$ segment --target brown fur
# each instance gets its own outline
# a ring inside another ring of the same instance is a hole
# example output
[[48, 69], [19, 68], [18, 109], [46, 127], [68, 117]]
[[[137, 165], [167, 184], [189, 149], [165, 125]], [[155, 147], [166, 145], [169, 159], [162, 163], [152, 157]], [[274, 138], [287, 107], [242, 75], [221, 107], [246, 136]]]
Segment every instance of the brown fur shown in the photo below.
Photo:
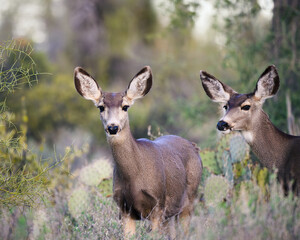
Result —
[[[113, 198], [119, 206], [124, 227], [124, 231], [127, 236], [135, 233], [135, 228], [133, 220], [149, 219], [152, 223], [153, 230], [168, 228], [169, 238], [175, 238], [174, 219], [178, 216], [186, 217], [191, 215], [202, 173], [202, 163], [196, 145], [183, 138], [171, 135], [160, 137], [153, 141], [146, 139], [136, 139], [132, 136], [129, 125], [128, 112], [123, 110], [123, 106], [131, 106], [135, 100], [142, 97], [149, 92], [152, 85], [152, 76], [150, 67], [144, 67], [131, 81], [127, 90], [119, 93], [112, 93], [102, 92], [99, 86], [95, 91], [95, 84], [88, 84], [96, 81], [85, 72], [75, 69], [75, 85], [77, 90], [81, 90], [81, 81], [88, 86], [92, 86], [92, 89], [85, 88], [87, 92], [77, 91], [85, 98], [93, 101], [95, 105], [102, 108], [100, 116], [106, 132], [109, 145], [111, 149], [115, 165], [113, 179]], [[113, 125], [118, 127], [118, 132], [111, 134], [110, 129]], [[93, 99], [93, 96], [101, 95], [100, 99]], [[126, 96], [130, 90], [130, 97]]]
[[[248, 143], [252, 150], [257, 156], [262, 164], [264, 166], [271, 170], [276, 169], [278, 170], [278, 178], [281, 183], [286, 195], [290, 189], [291, 190], [294, 191], [296, 195], [300, 195], [300, 154], [299, 150], [300, 144], [300, 137], [294, 136], [289, 135], [281, 131], [273, 125], [266, 114], [261, 110], [258, 116], [260, 120], [256, 122], [252, 129], [253, 137], [253, 141]], [[292, 185], [292, 190], [290, 187], [291, 181], [294, 181]]]
[[[262, 109], [265, 99], [269, 98], [276, 94], [279, 88], [279, 77], [276, 68], [272, 65], [267, 68], [260, 77], [253, 93], [245, 94], [239, 94], [226, 85], [222, 83], [213, 76], [202, 71], [200, 75], [204, 89], [208, 96], [214, 101], [220, 102], [222, 105], [226, 104], [227, 109], [221, 121], [228, 124], [226, 131], [240, 131], [262, 164], [264, 166], [271, 170], [275, 168], [278, 170], [278, 178], [282, 185], [286, 195], [290, 189], [290, 183], [293, 182], [292, 189], [296, 195], [300, 195], [300, 137], [296, 136], [292, 136], [282, 132], [273, 125], [266, 114]], [[250, 105], [250, 109], [245, 111], [241, 108], [246, 105]], [[225, 88], [220, 89], [220, 85]], [[213, 86], [218, 86], [217, 88]]]

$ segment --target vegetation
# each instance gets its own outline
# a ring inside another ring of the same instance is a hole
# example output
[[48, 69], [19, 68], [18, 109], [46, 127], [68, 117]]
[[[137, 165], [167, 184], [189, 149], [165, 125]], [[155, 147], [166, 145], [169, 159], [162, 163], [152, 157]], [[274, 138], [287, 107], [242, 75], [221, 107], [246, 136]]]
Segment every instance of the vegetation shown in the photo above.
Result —
[[[279, 70], [281, 85], [278, 96], [267, 101], [264, 107], [275, 125], [287, 132], [299, 134], [300, 112], [299, 104], [300, 44], [300, 1], [266, 1], [240, 0], [191, 1], [173, 0], [160, 2], [147, 0], [97, 0], [91, 1], [77, 0], [31, 0], [24, 2], [14, 0], [4, 4], [1, 9], [0, 38], [0, 213], [0, 239], [123, 239], [117, 207], [112, 198], [112, 167], [104, 133], [97, 110], [90, 104], [78, 97], [73, 82], [73, 69], [77, 66], [85, 67], [97, 79], [104, 91], [118, 91], [125, 90], [134, 73], [145, 65], [151, 65], [154, 78], [153, 87], [149, 95], [129, 110], [131, 130], [136, 138], [149, 136], [153, 140], [157, 134], [176, 134], [195, 142], [200, 146], [204, 167], [202, 183], [199, 189], [199, 200], [195, 205], [195, 213], [192, 217], [188, 234], [184, 233], [181, 227], [176, 230], [180, 239], [234, 239], [297, 239], [300, 234], [300, 200], [291, 195], [284, 197], [274, 174], [262, 167], [240, 135], [217, 136], [215, 126], [219, 117], [215, 107], [203, 92], [198, 73], [200, 69], [210, 72], [240, 92], [250, 92], [263, 69], [268, 65], [275, 64]], [[156, 233], [148, 233], [149, 222], [138, 222], [137, 239], [163, 239], [167, 238]], [[198, 31], [197, 18], [210, 25], [209, 30]], [[212, 17], [208, 19], [209, 3]], [[268, 18], [263, 14], [269, 8]], [[29, 29], [30, 19], [35, 23]], [[28, 8], [31, 14], [25, 16]]]
[[[32, 205], [36, 199], [45, 189], [46, 181], [45, 174], [47, 171], [47, 167], [41, 165], [37, 160], [37, 156], [35, 156], [28, 151], [26, 138], [27, 126], [27, 118], [26, 111], [21, 112], [23, 121], [19, 130], [13, 125], [14, 115], [6, 110], [5, 101], [4, 97], [1, 102], [2, 108], [0, 117], [0, 123], [1, 127], [0, 132], [1, 133], [0, 146], [1, 165], [0, 172], [0, 189], [1, 203], [6, 206], [15, 206]], [[2, 59], [1, 60], [1, 87], [0, 91], [5, 97], [5, 93], [11, 92], [17, 87], [25, 83], [30, 85], [37, 76], [33, 60], [30, 55], [31, 50], [29, 45], [21, 46], [21, 44], [13, 41], [7, 43], [0, 47]]]
[[[20, 210], [37, 206], [43, 201], [48, 201], [50, 186], [53, 175], [62, 174], [66, 166], [74, 156], [70, 148], [66, 150], [65, 156], [56, 156], [55, 160], [49, 159], [44, 159], [40, 156], [30, 151], [28, 147], [27, 131], [28, 127], [28, 117], [25, 106], [25, 97], [21, 98], [22, 104], [21, 121], [19, 128], [14, 123], [15, 115], [8, 110], [9, 108], [6, 104], [6, 98], [18, 88], [25, 84], [31, 86], [37, 80], [38, 76], [35, 66], [35, 62], [31, 56], [32, 50], [30, 45], [22, 42], [14, 41], [10, 41], [0, 46], [1, 56], [1, 67], [2, 71], [0, 76], [1, 96], [0, 127], [0, 157], [1, 161], [0, 168], [0, 215], [4, 217], [5, 213], [8, 209], [13, 220], [8, 233], [4, 230], [2, 237], [10, 239], [14, 225], [25, 217], [20, 215]], [[59, 166], [61, 166], [50, 173], [50, 170]]]

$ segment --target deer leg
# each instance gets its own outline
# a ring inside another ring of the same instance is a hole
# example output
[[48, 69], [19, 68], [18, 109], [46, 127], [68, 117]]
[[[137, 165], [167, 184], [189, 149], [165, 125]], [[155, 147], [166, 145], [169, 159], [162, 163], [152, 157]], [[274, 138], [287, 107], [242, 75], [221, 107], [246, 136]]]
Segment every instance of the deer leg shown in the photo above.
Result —
[[185, 237], [186, 235], [187, 237], [189, 230], [190, 223], [191, 221], [191, 215], [189, 212], [188, 214], [180, 215], [180, 223], [183, 229]]
[[151, 215], [150, 219], [151, 225], [151, 234], [150, 232], [151, 239], [156, 239], [160, 236], [159, 235], [163, 234], [162, 228], [162, 224], [160, 218], [161, 217]]
[[160, 230], [160, 234], [167, 235], [168, 239], [169, 240], [174, 240], [176, 239], [176, 235], [175, 220], [176, 222], [175, 216], [172, 217], [166, 220], [162, 223], [161, 222]]
[[122, 221], [123, 231], [125, 239], [130, 239], [134, 234], [135, 236], [136, 230], [136, 225], [135, 220], [131, 218], [128, 214], [122, 214]]
[[152, 234], [155, 240], [159, 236], [156, 234], [162, 235], [167, 233], [166, 228], [165, 229], [166, 224], [167, 223], [163, 222], [163, 211], [158, 209], [157, 207], [155, 208], [154, 208], [151, 214], [149, 220], [150, 218]]
[[175, 220], [175, 216], [174, 216], [172, 217], [171, 217], [169, 221], [167, 223], [167, 229], [168, 239], [172, 240], [176, 239], [176, 235]]
[[154, 231], [158, 231], [160, 228], [160, 221], [158, 217], [154, 218], [152, 218], [151, 221], [151, 230]]
[[187, 236], [189, 229], [191, 218], [192, 213], [194, 208], [193, 205], [193, 201], [190, 201], [187, 196], [187, 199], [186, 197], [185, 202], [183, 210], [180, 214], [178, 218], [179, 218], [178, 221], [183, 229], [185, 236]]

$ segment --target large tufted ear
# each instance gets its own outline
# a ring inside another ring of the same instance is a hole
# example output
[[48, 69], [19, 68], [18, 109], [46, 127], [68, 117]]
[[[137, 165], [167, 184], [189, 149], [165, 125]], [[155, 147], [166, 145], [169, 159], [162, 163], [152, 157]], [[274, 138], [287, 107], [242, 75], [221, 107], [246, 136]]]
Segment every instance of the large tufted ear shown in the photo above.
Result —
[[95, 80], [83, 69], [79, 67], [76, 67], [74, 71], [74, 80], [76, 89], [80, 95], [84, 97], [86, 99], [91, 100], [94, 102], [95, 106], [99, 101], [101, 97], [102, 93], [101, 89]]
[[148, 66], [146, 66], [136, 74], [130, 82], [126, 91], [126, 97], [127, 97], [129, 101], [133, 101], [137, 99], [141, 98], [147, 94], [150, 90], [152, 86], [152, 75], [151, 68]]
[[270, 65], [272, 66], [267, 67], [265, 71], [262, 73], [257, 82], [256, 87], [254, 93], [255, 98], [258, 100], [263, 102], [266, 99], [274, 96], [277, 92], [279, 88], [280, 83], [278, 74], [275, 65]]
[[206, 93], [213, 101], [223, 103], [228, 102], [232, 94], [236, 93], [233, 89], [220, 81], [213, 76], [206, 72], [201, 70], [200, 73], [200, 78], [202, 82], [202, 85]]

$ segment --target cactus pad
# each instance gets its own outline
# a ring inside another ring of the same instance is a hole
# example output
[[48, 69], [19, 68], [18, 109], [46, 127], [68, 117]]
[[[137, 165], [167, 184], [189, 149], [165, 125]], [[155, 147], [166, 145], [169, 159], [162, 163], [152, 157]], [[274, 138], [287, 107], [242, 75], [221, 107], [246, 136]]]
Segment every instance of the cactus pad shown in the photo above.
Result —
[[69, 198], [68, 203], [68, 208], [71, 215], [75, 218], [79, 217], [81, 214], [87, 211], [88, 207], [90, 204], [90, 198], [87, 190], [86, 190], [82, 187], [81, 187], [74, 190], [73, 191]]
[[98, 186], [101, 182], [103, 179], [110, 178], [112, 175], [113, 169], [111, 165], [107, 159], [101, 159], [83, 168], [80, 173], [79, 177], [80, 181], [87, 185], [92, 186]]
[[214, 207], [218, 205], [218, 204], [222, 202], [228, 197], [229, 193], [231, 187], [230, 184], [226, 178], [221, 176], [220, 176], [213, 175], [208, 178], [207, 178], [205, 186], [204, 195], [205, 201], [208, 207], [209, 206]]

